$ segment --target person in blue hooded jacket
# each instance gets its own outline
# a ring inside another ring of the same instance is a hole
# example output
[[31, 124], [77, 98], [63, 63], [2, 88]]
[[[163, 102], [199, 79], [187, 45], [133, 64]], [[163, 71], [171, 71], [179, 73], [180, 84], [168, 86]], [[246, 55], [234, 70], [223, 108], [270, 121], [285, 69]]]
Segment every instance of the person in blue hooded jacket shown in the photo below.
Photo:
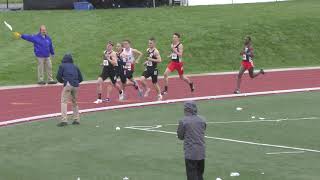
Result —
[[16, 38], [20, 38], [30, 42], [33, 43], [34, 47], [34, 53], [38, 61], [38, 84], [43, 85], [47, 84], [46, 83], [44, 79], [44, 76], [45, 70], [47, 74], [48, 84], [56, 84], [57, 82], [53, 80], [52, 70], [52, 66], [51, 57], [54, 57], [55, 54], [53, 44], [51, 39], [47, 33], [46, 26], [41, 24], [39, 33], [37, 34], [30, 35], [26, 34], [21, 34], [17, 32], [13, 33]]
[[70, 98], [72, 102], [73, 112], [73, 125], [80, 125], [79, 108], [77, 102], [77, 97], [79, 85], [83, 80], [83, 78], [81, 72], [78, 67], [73, 64], [73, 59], [71, 54], [66, 54], [63, 58], [61, 65], [60, 65], [58, 70], [57, 77], [58, 82], [63, 83], [64, 87], [61, 94], [61, 117], [62, 115], [61, 122], [56, 126], [60, 127], [68, 125], [67, 112], [67, 107], [68, 101]]

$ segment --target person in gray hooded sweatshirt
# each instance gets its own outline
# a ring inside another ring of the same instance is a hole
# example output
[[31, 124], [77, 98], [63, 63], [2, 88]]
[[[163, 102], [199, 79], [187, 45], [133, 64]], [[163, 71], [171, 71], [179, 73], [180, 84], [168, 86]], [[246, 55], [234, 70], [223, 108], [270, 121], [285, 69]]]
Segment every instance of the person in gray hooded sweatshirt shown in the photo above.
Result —
[[187, 180], [203, 180], [204, 169], [205, 165], [205, 141], [204, 139], [206, 127], [206, 123], [205, 119], [197, 114], [197, 107], [194, 101], [188, 101], [184, 103], [184, 112], [185, 116], [181, 121], [180, 119], [179, 125], [177, 131], [177, 135], [179, 139], [184, 141], [184, 146], [185, 162], [186, 168]]

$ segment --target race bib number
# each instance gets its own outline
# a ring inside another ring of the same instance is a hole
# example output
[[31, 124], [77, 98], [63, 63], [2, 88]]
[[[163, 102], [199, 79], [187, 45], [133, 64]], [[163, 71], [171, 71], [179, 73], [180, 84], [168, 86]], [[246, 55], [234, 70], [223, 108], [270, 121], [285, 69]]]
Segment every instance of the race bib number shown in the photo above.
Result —
[[131, 70], [131, 63], [126, 63], [125, 68], [129, 70]]
[[176, 53], [172, 53], [171, 56], [172, 59], [178, 59], [178, 55]]
[[104, 60], [103, 63], [104, 66], [109, 66], [109, 61], [108, 60]]
[[246, 54], [243, 54], [243, 55], [242, 59], [245, 60], [253, 61], [252, 60], [252, 59], [249, 55], [248, 59], [249, 58], [248, 60]]
[[154, 72], [155, 77], [156, 76], [158, 75], [158, 71], [156, 69]]
[[147, 61], [147, 66], [153, 66], [153, 65], [152, 61]]

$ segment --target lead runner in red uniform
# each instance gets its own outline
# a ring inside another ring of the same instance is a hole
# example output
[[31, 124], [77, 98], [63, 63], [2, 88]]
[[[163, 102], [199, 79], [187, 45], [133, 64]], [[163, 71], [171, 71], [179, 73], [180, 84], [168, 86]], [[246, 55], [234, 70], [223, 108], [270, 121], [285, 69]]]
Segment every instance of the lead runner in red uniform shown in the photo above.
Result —
[[193, 82], [187, 77], [184, 75], [184, 71], [183, 68], [184, 62], [182, 61], [183, 51], [183, 46], [181, 42], [180, 41], [180, 37], [181, 37], [179, 33], [174, 33], [173, 36], [173, 40], [171, 46], [172, 52], [170, 56], [171, 60], [171, 61], [168, 65], [164, 74], [164, 85], [165, 83], [164, 89], [162, 92], [163, 95], [168, 93], [168, 77], [170, 73], [176, 70], [177, 70], [180, 78], [182, 80], [189, 84], [192, 93], [195, 90]]
[[240, 54], [242, 56], [242, 60], [238, 76], [237, 77], [236, 84], [236, 88], [234, 92], [235, 94], [239, 94], [240, 92], [240, 86], [242, 77], [246, 70], [248, 70], [250, 78], [254, 78], [260, 75], [261, 74], [265, 74], [264, 70], [262, 69], [260, 69], [260, 71], [256, 73], [254, 71], [254, 65], [253, 61], [254, 55], [254, 51], [252, 45], [251, 37], [250, 36], [246, 36], [244, 40], [244, 47]]

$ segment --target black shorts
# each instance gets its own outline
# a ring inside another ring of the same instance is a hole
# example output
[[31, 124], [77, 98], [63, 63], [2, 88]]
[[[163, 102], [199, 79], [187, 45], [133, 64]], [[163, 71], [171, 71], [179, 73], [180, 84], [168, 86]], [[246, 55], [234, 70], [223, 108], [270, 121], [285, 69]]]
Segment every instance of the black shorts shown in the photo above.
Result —
[[158, 69], [147, 69], [143, 72], [142, 76], [144, 76], [147, 80], [150, 76], [152, 79], [152, 83], [154, 84], [158, 82]]
[[127, 80], [127, 78], [124, 73], [124, 69], [121, 67], [117, 67], [117, 76], [116, 74], [117, 78], [120, 78], [121, 82], [121, 83], [125, 84]]
[[116, 84], [117, 77], [116, 76], [116, 72], [114, 68], [111, 68], [107, 66], [104, 66], [102, 72], [100, 76], [103, 80], [104, 81], [108, 78], [110, 78], [110, 81], [113, 83], [111, 84]]
[[134, 71], [126, 69], [124, 69], [124, 74], [127, 79], [132, 79], [133, 77], [133, 75]]

